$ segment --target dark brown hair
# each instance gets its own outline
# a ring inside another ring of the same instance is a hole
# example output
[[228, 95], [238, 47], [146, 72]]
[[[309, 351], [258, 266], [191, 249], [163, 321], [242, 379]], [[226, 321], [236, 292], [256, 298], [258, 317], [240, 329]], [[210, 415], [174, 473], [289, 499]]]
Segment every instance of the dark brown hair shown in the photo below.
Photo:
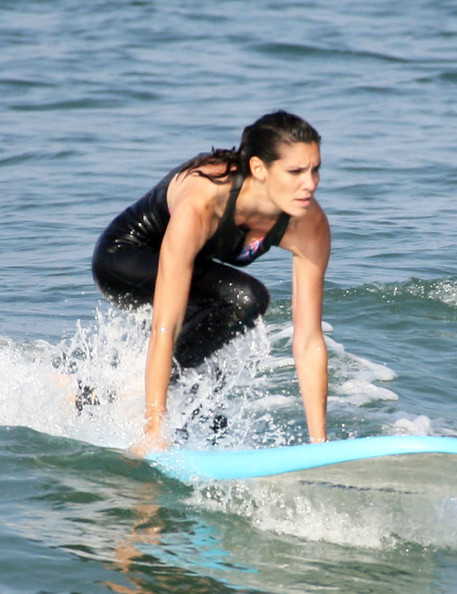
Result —
[[[306, 121], [295, 115], [281, 110], [264, 115], [243, 130], [239, 149], [214, 149], [209, 153], [202, 154], [184, 164], [181, 171], [194, 172], [209, 179], [215, 183], [224, 183], [228, 178], [238, 171], [247, 177], [250, 173], [250, 159], [254, 156], [259, 157], [265, 164], [270, 165], [280, 157], [279, 148], [281, 144], [291, 144], [302, 142], [307, 144], [314, 143], [320, 144], [321, 138], [317, 131]], [[205, 173], [199, 169], [204, 165], [225, 164], [225, 169], [221, 174], [213, 175]]]

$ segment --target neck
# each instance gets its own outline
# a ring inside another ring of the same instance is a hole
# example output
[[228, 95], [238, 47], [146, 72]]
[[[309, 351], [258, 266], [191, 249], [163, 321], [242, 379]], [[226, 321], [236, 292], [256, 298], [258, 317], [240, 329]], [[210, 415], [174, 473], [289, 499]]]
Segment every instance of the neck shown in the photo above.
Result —
[[235, 224], [249, 229], [252, 235], [261, 237], [266, 235], [278, 218], [281, 212], [271, 201], [264, 190], [263, 184], [259, 184], [255, 179], [248, 177], [244, 181], [236, 202], [235, 211]]
[[236, 204], [236, 212], [240, 217], [253, 218], [257, 217], [263, 219], [265, 218], [270, 219], [278, 217], [282, 212], [271, 200], [266, 192], [264, 184], [250, 176], [245, 179], [238, 196]]

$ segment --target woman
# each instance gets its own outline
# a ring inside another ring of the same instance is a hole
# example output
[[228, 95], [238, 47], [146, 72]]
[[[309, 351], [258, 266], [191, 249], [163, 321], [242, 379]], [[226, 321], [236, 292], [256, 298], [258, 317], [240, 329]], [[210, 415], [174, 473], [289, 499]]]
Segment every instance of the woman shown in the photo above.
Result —
[[265, 313], [269, 300], [268, 292], [260, 282], [227, 264], [241, 266], [247, 265], [276, 244], [293, 254], [292, 318], [294, 327], [293, 352], [311, 442], [326, 441], [327, 353], [321, 327], [324, 276], [330, 252], [330, 234], [327, 218], [313, 196], [319, 182], [320, 154], [320, 136], [314, 128], [297, 116], [281, 111], [265, 115], [244, 130], [239, 149], [217, 150], [201, 155], [172, 171], [145, 196], [114, 219], [99, 239], [93, 257], [93, 274], [97, 285], [109, 300], [121, 307], [135, 307], [153, 302], [153, 315], [146, 367], [145, 439], [140, 451], [165, 447], [161, 435], [162, 418], [166, 410], [167, 391], [174, 357], [182, 367], [194, 367], [244, 329], [253, 325], [257, 317]]

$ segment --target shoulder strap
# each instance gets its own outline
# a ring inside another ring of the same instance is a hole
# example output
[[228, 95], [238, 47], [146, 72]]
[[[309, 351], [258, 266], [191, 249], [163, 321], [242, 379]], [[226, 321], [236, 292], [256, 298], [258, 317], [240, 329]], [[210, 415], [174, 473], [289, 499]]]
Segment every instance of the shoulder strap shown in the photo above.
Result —
[[264, 241], [268, 242], [269, 246], [273, 245], [278, 246], [283, 236], [287, 229], [290, 219], [290, 215], [282, 212], [274, 225], [267, 234]]
[[[244, 181], [244, 176], [240, 173], [236, 173], [233, 180], [232, 188], [231, 188], [225, 211], [223, 215], [222, 220], [224, 220], [230, 216], [230, 215], [234, 215], [235, 208], [237, 199], [242, 186]], [[234, 220], [234, 216], [232, 216], [232, 220]]]

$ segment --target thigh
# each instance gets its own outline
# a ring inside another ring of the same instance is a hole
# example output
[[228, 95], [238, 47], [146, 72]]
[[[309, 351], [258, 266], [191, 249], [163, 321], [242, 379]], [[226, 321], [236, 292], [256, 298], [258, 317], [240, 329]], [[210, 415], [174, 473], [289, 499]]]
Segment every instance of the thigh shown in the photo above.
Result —
[[212, 261], [203, 261], [195, 266], [193, 279], [184, 323], [175, 347], [175, 357], [182, 367], [196, 367], [207, 357], [221, 348], [237, 335], [254, 326], [255, 320], [266, 311], [269, 299], [268, 291], [261, 283], [252, 277], [232, 267]]
[[269, 293], [265, 286], [255, 278], [231, 266], [210, 260], [196, 261], [189, 299], [189, 306], [219, 302], [225, 302], [247, 312], [252, 311], [252, 315], [264, 314], [269, 304]]

